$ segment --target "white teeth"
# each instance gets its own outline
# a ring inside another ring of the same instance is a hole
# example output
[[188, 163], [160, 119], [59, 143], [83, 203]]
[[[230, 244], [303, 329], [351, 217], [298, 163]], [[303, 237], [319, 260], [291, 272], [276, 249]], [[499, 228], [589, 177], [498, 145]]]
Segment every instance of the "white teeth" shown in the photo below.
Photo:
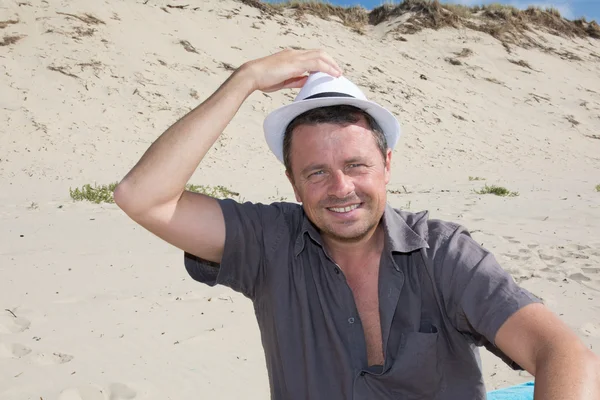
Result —
[[355, 204], [347, 207], [339, 208], [329, 208], [329, 210], [340, 213], [345, 212], [349, 212], [359, 207], [359, 204]]

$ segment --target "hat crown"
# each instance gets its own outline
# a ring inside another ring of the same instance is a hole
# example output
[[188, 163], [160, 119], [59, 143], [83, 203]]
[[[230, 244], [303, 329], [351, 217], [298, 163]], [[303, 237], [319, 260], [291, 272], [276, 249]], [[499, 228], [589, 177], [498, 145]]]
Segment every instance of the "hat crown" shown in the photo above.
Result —
[[[341, 93], [359, 99], [366, 100], [366, 97], [362, 91], [352, 82], [343, 76], [337, 77], [337, 78], [322, 72], [316, 72], [310, 74], [306, 82], [296, 97], [294, 102], [301, 101], [309, 97], [324, 93]], [[332, 95], [327, 97], [336, 97]]]

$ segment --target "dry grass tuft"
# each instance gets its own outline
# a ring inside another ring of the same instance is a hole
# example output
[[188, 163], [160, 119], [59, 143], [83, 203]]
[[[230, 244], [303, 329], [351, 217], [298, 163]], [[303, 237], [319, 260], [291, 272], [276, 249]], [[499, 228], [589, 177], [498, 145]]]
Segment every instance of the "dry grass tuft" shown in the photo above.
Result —
[[565, 119], [573, 125], [571, 126], [576, 126], [580, 124], [580, 122], [575, 119], [573, 115], [567, 115], [569, 116], [565, 116]]
[[221, 62], [219, 66], [227, 71], [235, 71], [237, 68], [234, 66], [230, 64], [225, 62]]
[[512, 18], [516, 18], [520, 16], [521, 11], [514, 6], [497, 3], [494, 3], [482, 6], [483, 16], [493, 19], [498, 19], [509, 20]]
[[[589, 23], [586, 24], [588, 25], [583, 28], [589, 36], [596, 39], [600, 39], [600, 26], [596, 21], [592, 21]], [[579, 21], [575, 21], [576, 23], [581, 20], [577, 20]], [[584, 22], [586, 20], [584, 19], [583, 19]]]
[[20, 21], [16, 20], [8, 20], [4, 21], [0, 21], [0, 29], [3, 29], [12, 24], [16, 24]]
[[58, 72], [66, 76], [67, 76], [78, 79], [80, 78], [78, 76], [74, 74], [69, 72], [66, 67], [62, 66], [56, 66], [50, 65], [52, 66], [48, 66], [47, 69], [53, 71]]
[[461, 18], [471, 18], [476, 11], [469, 7], [461, 4], [443, 4], [443, 7], [447, 10], [453, 13]]
[[278, 10], [289, 9], [295, 10], [295, 16], [300, 18], [307, 14], [313, 15], [326, 20], [330, 19], [330, 17], [335, 17], [340, 19], [344, 25], [362, 32], [362, 28], [368, 24], [368, 12], [365, 8], [356, 6], [348, 7], [333, 5], [323, 1], [313, 0], [290, 0], [283, 2], [272, 5]]
[[455, 52], [452, 54], [454, 54], [459, 58], [463, 58], [471, 56], [473, 53], [474, 52], [470, 49], [468, 48], [464, 48], [459, 52]]
[[504, 85], [504, 83], [495, 78], [485, 77], [487, 78], [484, 78], [485, 80], [495, 84], [502, 85]]
[[583, 61], [583, 59], [579, 56], [569, 51], [565, 50], [562, 52], [554, 52], [558, 55], [563, 59], [573, 61]]
[[335, 17], [340, 19], [345, 25], [362, 34], [366, 25], [375, 25], [406, 14], [411, 14], [406, 22], [397, 29], [399, 34], [412, 34], [427, 28], [438, 29], [449, 27], [459, 28], [464, 27], [487, 33], [501, 41], [510, 54], [510, 44], [526, 47], [545, 47], [540, 43], [535, 41], [529, 34], [536, 28], [558, 36], [600, 38], [600, 27], [595, 21], [587, 22], [584, 18], [573, 21], [564, 19], [556, 8], [542, 8], [532, 6], [525, 10], [521, 10], [513, 6], [496, 3], [471, 7], [453, 4], [441, 4], [439, 0], [404, 0], [399, 3], [386, 3], [369, 11], [359, 6], [345, 7], [330, 4], [323, 0], [289, 0], [273, 4], [257, 0], [237, 0], [247, 5], [260, 9], [263, 13], [282, 15], [285, 9], [295, 10], [294, 17], [300, 18], [306, 14], [314, 15], [324, 19]]
[[88, 13], [85, 13], [81, 15], [70, 14], [70, 13], [57, 12], [57, 14], [64, 15], [68, 17], [74, 18], [79, 20], [89, 25], [98, 25], [102, 24], [105, 25], [105, 22], [101, 20], [93, 15]]
[[[404, 0], [403, 2], [396, 5], [387, 4], [373, 9], [369, 14], [369, 23], [376, 25], [382, 22], [407, 13], [413, 14], [404, 25], [400, 26], [398, 30], [400, 33], [411, 34], [426, 28], [437, 29], [448, 27], [452, 27], [457, 28], [461, 26], [461, 16], [466, 14], [462, 9], [458, 14], [453, 12], [450, 8], [436, 0], [431, 1], [427, 0]], [[454, 6], [455, 9], [460, 6]]]
[[20, 40], [26, 36], [20, 35], [7, 35], [9, 36], [4, 36], [4, 38], [0, 42], [0, 46], [6, 46], [11, 45], [16, 43]]
[[522, 67], [527, 68], [531, 70], [534, 70], [526, 61], [522, 60], [518, 60], [508, 59], [508, 61], [514, 64]]
[[195, 48], [189, 41], [185, 40], [180, 40], [179, 43], [180, 44], [183, 46], [186, 51], [194, 53], [199, 54], [197, 50]]
[[456, 66], [464, 64], [461, 61], [455, 58], [452, 58], [448, 57], [444, 59], [446, 60], [445, 61], [453, 65], [457, 65]]
[[262, 1], [258, 0], [238, 0], [242, 3], [247, 5], [258, 9], [262, 12], [268, 15], [272, 15], [278, 13], [278, 5], [276, 4], [264, 3]]
[[74, 30], [73, 38], [77, 38], [93, 36], [93, 35], [96, 31], [96, 29], [94, 28], [89, 28], [75, 27]]

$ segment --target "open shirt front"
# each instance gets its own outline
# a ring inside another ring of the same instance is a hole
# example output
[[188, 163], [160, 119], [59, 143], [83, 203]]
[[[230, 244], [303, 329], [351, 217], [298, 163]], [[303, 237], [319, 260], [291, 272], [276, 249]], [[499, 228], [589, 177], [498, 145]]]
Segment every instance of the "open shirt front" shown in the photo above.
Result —
[[290, 203], [259, 204], [219, 200], [226, 224], [226, 240], [221, 264], [210, 263], [188, 253], [184, 255], [185, 268], [193, 279], [211, 286], [221, 284], [241, 293], [252, 300], [264, 348], [272, 400], [343, 400], [402, 399], [477, 400], [486, 398], [478, 347], [485, 346], [514, 368], [520, 368], [494, 346], [495, 334], [507, 318], [524, 306], [539, 300], [516, 284], [508, 273], [502, 269], [492, 254], [473, 240], [466, 229], [458, 224], [430, 219], [427, 212], [414, 213], [396, 210], [387, 204], [382, 221], [386, 239], [380, 265], [378, 289], [381, 326], [385, 361], [383, 366], [368, 366], [365, 337], [352, 292], [341, 271], [325, 252], [319, 232], [307, 217], [301, 205]]

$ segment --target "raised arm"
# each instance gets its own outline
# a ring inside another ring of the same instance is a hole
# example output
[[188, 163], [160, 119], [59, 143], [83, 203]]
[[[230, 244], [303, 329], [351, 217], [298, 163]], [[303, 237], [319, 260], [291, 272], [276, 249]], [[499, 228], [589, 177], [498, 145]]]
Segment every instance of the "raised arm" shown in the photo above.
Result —
[[114, 193], [115, 202], [130, 218], [165, 241], [189, 253], [210, 261], [221, 262], [225, 237], [225, 225], [220, 207], [215, 199], [205, 195], [186, 191], [185, 186], [201, 161], [237, 112], [244, 101], [256, 90], [271, 92], [286, 88], [297, 88], [302, 86], [306, 80], [305, 72], [320, 71], [336, 76], [341, 75], [341, 69], [329, 55], [319, 50], [285, 50], [269, 56], [247, 62], [235, 71], [208, 99], [168, 128], [151, 146], [117, 186]]

